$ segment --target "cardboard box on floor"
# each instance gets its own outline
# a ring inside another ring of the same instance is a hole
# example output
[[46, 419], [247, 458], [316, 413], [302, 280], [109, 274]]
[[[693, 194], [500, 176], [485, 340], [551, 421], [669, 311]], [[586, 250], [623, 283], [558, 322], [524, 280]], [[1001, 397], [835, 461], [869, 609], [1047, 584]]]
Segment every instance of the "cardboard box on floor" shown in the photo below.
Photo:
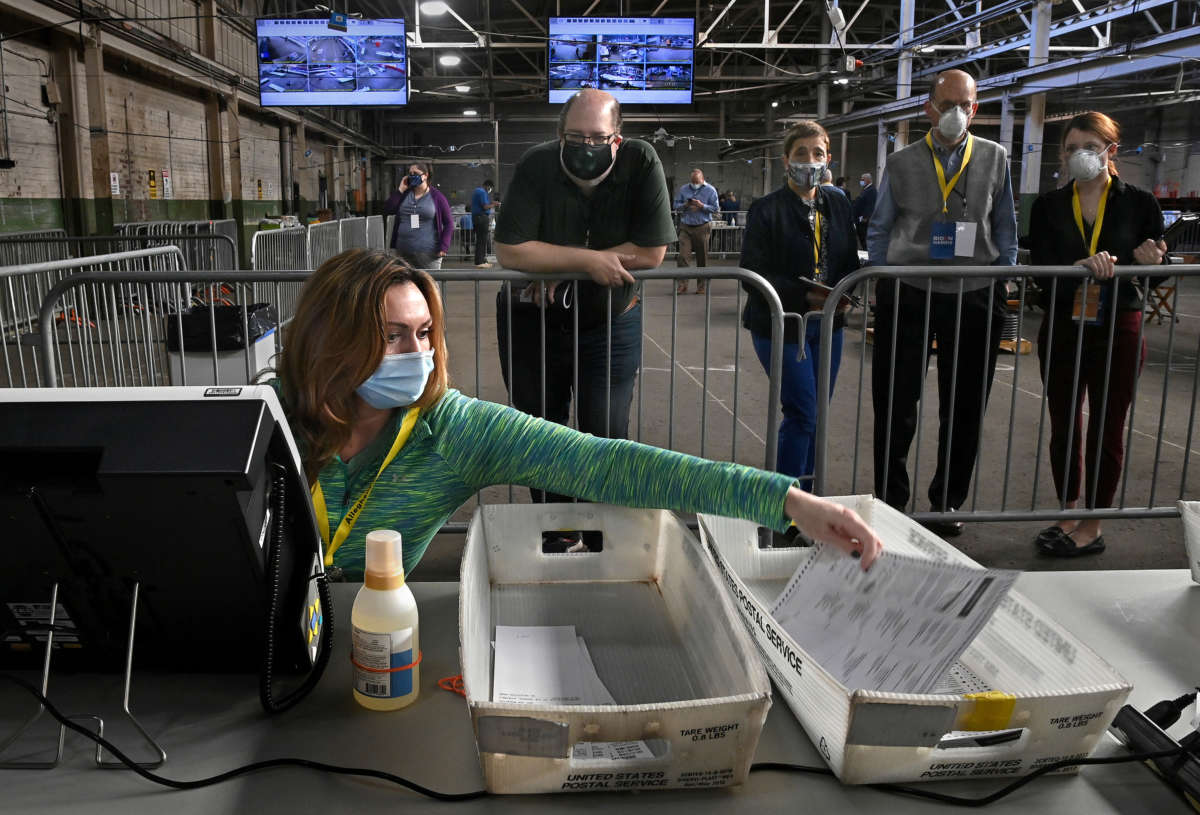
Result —
[[[1089, 755], [1127, 697], [1132, 686], [1098, 655], [1017, 591], [1012, 590], [934, 694], [883, 693], [847, 688], [827, 672], [772, 620], [770, 609], [796, 568], [815, 551], [802, 548], [759, 549], [755, 524], [723, 517], [700, 515], [700, 536], [722, 575], [742, 619], [757, 644], [776, 687], [836, 775], [847, 784], [1019, 776], [1053, 761]], [[832, 498], [855, 509], [880, 535], [889, 551], [971, 565], [979, 565], [901, 513], [868, 495]]]
[[[510, 793], [720, 787], [744, 783], [770, 703], [770, 683], [751, 639], [740, 622], [714, 568], [691, 531], [670, 512], [581, 504], [483, 505], [471, 519], [461, 570], [460, 645], [464, 684], [488, 791]], [[618, 704], [575, 706], [491, 702], [495, 625], [573, 625], [585, 642], [599, 677]], [[568, 554], [544, 553], [542, 533], [556, 530], [599, 530], [603, 551]], [[616, 745], [642, 741], [654, 757], [629, 760], [580, 759], [575, 752], [576, 745]]]

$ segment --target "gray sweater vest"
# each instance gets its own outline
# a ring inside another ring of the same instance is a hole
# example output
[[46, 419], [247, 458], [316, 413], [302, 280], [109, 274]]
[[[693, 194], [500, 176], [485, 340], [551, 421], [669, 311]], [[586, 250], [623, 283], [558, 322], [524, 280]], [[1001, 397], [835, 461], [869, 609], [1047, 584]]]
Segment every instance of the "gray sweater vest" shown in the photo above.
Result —
[[[930, 253], [932, 223], [941, 216], [942, 198], [930, 150], [923, 138], [888, 156], [886, 163], [890, 193], [896, 205], [896, 217], [891, 229], [887, 255], [888, 265], [922, 266], [953, 265], [990, 265], [1000, 254], [992, 237], [991, 222], [993, 200], [1003, 192], [1007, 167], [1007, 152], [1003, 146], [975, 135], [971, 159], [947, 201], [947, 218], [953, 221], [969, 221], [977, 224], [975, 249], [973, 258], [959, 257], [949, 260], [931, 260]], [[959, 290], [957, 280], [933, 279], [933, 292], [953, 293]], [[990, 285], [987, 279], [963, 280], [963, 291], [979, 289]], [[925, 290], [926, 280], [905, 280], [909, 284]]]

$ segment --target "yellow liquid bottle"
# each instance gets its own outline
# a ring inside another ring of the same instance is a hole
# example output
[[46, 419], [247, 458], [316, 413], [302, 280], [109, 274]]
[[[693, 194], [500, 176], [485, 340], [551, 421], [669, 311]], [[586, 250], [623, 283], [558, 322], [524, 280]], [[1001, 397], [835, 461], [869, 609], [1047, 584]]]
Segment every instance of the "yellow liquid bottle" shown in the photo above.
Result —
[[393, 530], [378, 530], [368, 533], [366, 540], [366, 567], [363, 586], [356, 596], [351, 613], [354, 681], [353, 696], [360, 705], [373, 710], [396, 710], [407, 706], [416, 700], [419, 692], [419, 648], [418, 613], [415, 599], [404, 578], [401, 535]]

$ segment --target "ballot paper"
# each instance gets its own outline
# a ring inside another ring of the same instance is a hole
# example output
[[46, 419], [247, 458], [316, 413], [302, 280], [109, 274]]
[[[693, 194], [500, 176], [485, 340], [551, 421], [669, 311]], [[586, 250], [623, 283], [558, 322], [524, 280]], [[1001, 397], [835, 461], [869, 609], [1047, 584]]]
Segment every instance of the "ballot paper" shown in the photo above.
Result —
[[811, 556], [796, 570], [771, 610], [777, 622], [810, 656], [848, 688], [920, 694], [932, 692], [983, 627], [1019, 575], [1018, 571], [985, 569], [883, 552], [867, 573], [862, 571], [859, 563], [832, 547], [817, 543]]
[[612, 705], [615, 701], [599, 677], [583, 638], [577, 635], [574, 626], [508, 626], [496, 625], [492, 699], [497, 702], [525, 704], [580, 705]]

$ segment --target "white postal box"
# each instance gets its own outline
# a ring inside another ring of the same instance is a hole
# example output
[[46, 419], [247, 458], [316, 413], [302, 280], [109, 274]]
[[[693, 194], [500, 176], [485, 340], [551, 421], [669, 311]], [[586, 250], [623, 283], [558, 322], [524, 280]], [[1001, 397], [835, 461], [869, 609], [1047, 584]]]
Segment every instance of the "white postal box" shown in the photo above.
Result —
[[[486, 505], [476, 510], [469, 527], [461, 570], [460, 643], [464, 685], [487, 789], [494, 793], [532, 793], [577, 791], [722, 787], [744, 783], [770, 704], [770, 681], [715, 569], [691, 531], [671, 512], [582, 504]], [[585, 641], [598, 675], [618, 704], [589, 706], [498, 703], [491, 701], [495, 625], [572, 625]], [[543, 530], [600, 530], [603, 551], [572, 554], [544, 554], [542, 547]], [[577, 745], [614, 744], [645, 741], [653, 758], [606, 760], [572, 758]]]
[[[720, 571], [742, 619], [757, 644], [776, 687], [830, 767], [843, 783], [858, 784], [990, 777], [1010, 779], [1057, 760], [1089, 756], [1127, 696], [1132, 686], [1098, 655], [1017, 591], [1011, 591], [935, 693], [922, 695], [858, 690], [845, 687], [818, 664], [771, 618], [770, 609], [796, 568], [815, 552], [808, 548], [759, 549], [755, 524], [716, 516], [700, 515], [701, 539]], [[868, 495], [831, 498], [854, 509], [876, 530], [890, 552], [979, 566], [972, 560], [887, 504]]]

